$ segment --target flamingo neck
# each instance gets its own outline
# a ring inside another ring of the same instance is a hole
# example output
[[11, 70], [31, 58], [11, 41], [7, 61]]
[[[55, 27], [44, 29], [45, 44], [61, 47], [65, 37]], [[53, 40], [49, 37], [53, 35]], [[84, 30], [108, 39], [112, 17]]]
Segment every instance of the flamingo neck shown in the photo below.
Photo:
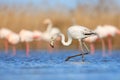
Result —
[[72, 42], [72, 38], [68, 33], [68, 41], [66, 43], [64, 34], [60, 34], [61, 38], [62, 38], [61, 43], [65, 46], [69, 46]]
[[48, 25], [46, 32], [50, 32], [50, 31], [52, 28], [52, 24], [51, 21]]

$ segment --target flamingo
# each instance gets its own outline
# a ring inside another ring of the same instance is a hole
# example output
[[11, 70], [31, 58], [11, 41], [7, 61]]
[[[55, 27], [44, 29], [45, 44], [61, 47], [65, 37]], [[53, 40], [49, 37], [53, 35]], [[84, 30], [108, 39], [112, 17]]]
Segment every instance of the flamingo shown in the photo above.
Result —
[[36, 42], [37, 40], [37, 47], [40, 48], [40, 44], [42, 39], [41, 38], [42, 32], [37, 30], [34, 30], [33, 33], [33, 37]]
[[[103, 57], [105, 54], [105, 43], [103, 39], [104, 38], [108, 37], [108, 46], [109, 54], [113, 53], [112, 52], [112, 42], [111, 37], [113, 37], [117, 34], [119, 34], [120, 36], [120, 30], [115, 27], [111, 25], [107, 25], [101, 26], [100, 25], [98, 26], [97, 27], [94, 31], [100, 36], [99, 38], [101, 38], [102, 44]], [[91, 53], [94, 53], [95, 52], [94, 43], [98, 38], [98, 37], [94, 36], [92, 36], [85, 39], [85, 40], [90, 43], [91, 51]]]
[[[43, 37], [41, 38], [47, 42], [49, 42], [52, 36], [55, 36], [53, 37], [57, 38], [57, 42], [61, 39], [55, 35], [58, 34], [62, 33], [61, 32], [59, 28], [55, 27], [53, 27], [52, 21], [50, 19], [46, 19], [44, 22], [44, 24], [47, 24], [48, 25], [46, 31], [44, 32], [43, 33], [41, 37]], [[48, 48], [50, 52], [51, 50], [51, 49], [48, 44]]]
[[29, 42], [32, 42], [34, 38], [33, 32], [28, 30], [23, 29], [23, 30], [20, 31], [19, 34], [21, 41], [21, 42], [25, 42], [26, 44], [26, 56], [29, 56], [30, 49]]
[[[43, 23], [48, 25], [47, 28], [44, 32], [38, 31], [40, 30], [35, 30], [33, 31], [34, 35], [34, 39], [37, 41], [39, 41], [43, 40], [49, 43], [49, 42], [51, 38], [51, 36], [55, 35], [56, 34], [60, 33], [60, 30], [58, 28], [54, 27], [53, 26], [52, 21], [49, 19], [45, 19]], [[49, 46], [48, 44], [48, 51], [51, 52], [52, 51], [50, 47]], [[57, 41], [59, 41], [59, 38], [57, 38]]]
[[[99, 38], [96, 36], [91, 36], [87, 38], [84, 40], [90, 44], [90, 50], [91, 52], [89, 53], [94, 54], [95, 52], [95, 47], [94, 42]], [[98, 33], [98, 35], [99, 35], [99, 34]]]
[[100, 41], [101, 39], [102, 47], [102, 55], [105, 56], [105, 52], [106, 48], [104, 38], [108, 37], [107, 36], [106, 29], [102, 26], [101, 25], [97, 26], [98, 27], [94, 30], [99, 36]]
[[[60, 36], [61, 38], [61, 42], [64, 46], [68, 46], [72, 43], [72, 39], [77, 39], [79, 42], [82, 50], [82, 54], [79, 54], [67, 57], [65, 60], [66, 61], [67, 61], [72, 58], [74, 57], [81, 56], [82, 56], [82, 60], [84, 63], [84, 55], [88, 54], [89, 52], [89, 50], [85, 42], [84, 43], [84, 39], [93, 35], [97, 35], [98, 34], [94, 32], [87, 28], [82, 26], [79, 26], [75, 25], [77, 26], [72, 26], [67, 29], [68, 40], [69, 41], [65, 42], [65, 38], [64, 34], [60, 33], [61, 34], [56, 34], [56, 36]], [[54, 37], [55, 35], [51, 38], [50, 43], [51, 47], [54, 47], [54, 42], [56, 39], [56, 37]]]
[[94, 54], [95, 52], [95, 47], [94, 42], [99, 39], [101, 40], [102, 46], [102, 55], [105, 56], [105, 51], [106, 47], [105, 46], [105, 42], [103, 38], [106, 38], [107, 36], [106, 30], [105, 30], [103, 26], [99, 25], [98, 25], [96, 29], [93, 31], [97, 33], [99, 37], [93, 36], [91, 36], [85, 39], [85, 41], [89, 42], [90, 44], [91, 53]]
[[15, 45], [19, 43], [20, 42], [20, 38], [19, 35], [13, 32], [7, 35], [7, 39], [10, 44], [12, 44], [13, 48], [12, 46], [13, 54], [14, 55], [16, 55], [16, 49]]
[[108, 42], [108, 49], [110, 56], [112, 52], [112, 39], [110, 39], [116, 35], [116, 34], [120, 35], [120, 30], [114, 26], [110, 25], [105, 25], [103, 26], [106, 31], [107, 36], [108, 40], [107, 38]]
[[0, 31], [0, 37], [1, 39], [5, 39], [4, 41], [5, 49], [5, 53], [8, 53], [8, 42], [6, 38], [7, 38], [7, 35], [11, 33], [12, 33], [12, 31], [6, 28], [2, 28]]

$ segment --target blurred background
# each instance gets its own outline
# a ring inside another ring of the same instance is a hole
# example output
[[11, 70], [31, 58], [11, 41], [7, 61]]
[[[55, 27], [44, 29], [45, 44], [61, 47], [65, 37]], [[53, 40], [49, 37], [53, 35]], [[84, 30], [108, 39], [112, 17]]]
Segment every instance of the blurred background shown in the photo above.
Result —
[[[20, 29], [35, 30], [45, 31], [46, 29], [46, 25], [43, 24], [43, 22], [46, 18], [50, 18], [52, 21], [54, 26], [60, 28], [60, 29], [66, 36], [66, 31], [68, 27], [74, 24], [85, 26], [91, 29], [95, 29], [98, 25], [103, 25], [107, 24], [109, 25], [113, 25], [120, 29], [120, 0], [0, 0], [0, 28], [5, 27], [10, 29], [15, 32], [19, 33]], [[116, 49], [120, 49], [119, 40], [119, 36], [115, 36], [113, 42], [113, 48]], [[77, 48], [78, 46], [77, 41], [73, 41], [73, 45], [72, 45], [68, 48], [69, 47], [65, 47], [66, 49], [73, 48]], [[34, 47], [36, 50], [36, 46], [33, 41], [31, 44], [32, 46], [31, 45], [32, 50]], [[3, 49], [2, 43], [3, 45], [3, 40], [1, 40], [0, 43], [0, 49]], [[18, 47], [19, 48], [24, 48], [23, 44], [19, 44]], [[101, 44], [97, 43], [98, 48], [101, 46], [99, 45]], [[43, 45], [42, 48], [45, 48]], [[63, 48], [63, 46], [59, 47], [62, 48]], [[41, 43], [44, 44], [46, 43]]]

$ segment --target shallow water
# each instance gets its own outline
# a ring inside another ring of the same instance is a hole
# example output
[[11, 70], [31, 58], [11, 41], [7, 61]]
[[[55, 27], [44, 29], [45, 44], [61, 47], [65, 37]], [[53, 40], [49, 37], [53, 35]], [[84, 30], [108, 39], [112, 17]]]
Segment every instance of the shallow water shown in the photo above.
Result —
[[28, 57], [25, 56], [25, 52], [23, 51], [17, 51], [17, 55], [16, 56], [12, 56], [11, 53], [12, 53], [10, 50], [8, 54], [5, 54], [4, 51], [1, 51], [0, 54], [0, 80], [28, 80], [26, 79], [33, 80], [67, 80], [65, 79], [72, 80], [95, 80], [95, 79], [99, 80], [103, 79], [102, 80], [108, 79], [106, 80], [120, 80], [120, 51], [113, 51], [112, 55], [109, 55], [107, 52], [106, 56], [103, 57], [101, 53], [101, 51], [97, 51], [94, 55], [90, 55], [90, 54], [85, 56], [85, 63], [81, 62], [81, 57], [79, 57], [73, 58], [66, 62], [64, 61], [66, 58], [66, 57], [71, 55], [78, 54], [79, 52], [75, 50], [60, 50], [62, 51], [58, 51], [49, 53], [46, 51], [32, 51], [30, 52], [30, 56]]

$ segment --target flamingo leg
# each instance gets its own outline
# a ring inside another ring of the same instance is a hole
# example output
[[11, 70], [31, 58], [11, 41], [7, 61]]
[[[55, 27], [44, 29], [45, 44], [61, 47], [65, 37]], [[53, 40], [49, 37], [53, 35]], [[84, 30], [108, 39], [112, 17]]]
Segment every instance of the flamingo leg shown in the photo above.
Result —
[[16, 48], [14, 44], [12, 48], [13, 52], [13, 55], [16, 55]]
[[87, 51], [88, 54], [90, 52], [89, 48], [88, 48], [86, 43], [83, 41], [82, 41], [85, 51]]
[[95, 48], [94, 43], [90, 43], [90, 50], [91, 52], [89, 53], [94, 54], [95, 52]]
[[26, 42], [26, 56], [29, 56], [30, 48], [29, 44], [30, 43]]
[[7, 55], [8, 51], [8, 41], [6, 39], [4, 43], [5, 47], [5, 52]]
[[103, 39], [101, 39], [102, 45], [102, 52], [103, 54], [101, 55], [105, 56], [105, 43]]
[[[79, 40], [82, 52], [82, 54], [79, 54], [67, 57], [65, 60], [66, 61], [67, 61], [72, 58], [74, 57], [81, 56], [82, 56], [82, 60], [84, 63], [84, 55], [85, 55], [89, 54], [89, 50], [87, 46], [84, 42], [83, 40]], [[84, 50], [83, 48], [84, 46]], [[88, 52], [85, 52], [86, 51]]]
[[112, 41], [110, 35], [108, 38], [108, 47], [109, 55], [113, 54], [112, 53]]

